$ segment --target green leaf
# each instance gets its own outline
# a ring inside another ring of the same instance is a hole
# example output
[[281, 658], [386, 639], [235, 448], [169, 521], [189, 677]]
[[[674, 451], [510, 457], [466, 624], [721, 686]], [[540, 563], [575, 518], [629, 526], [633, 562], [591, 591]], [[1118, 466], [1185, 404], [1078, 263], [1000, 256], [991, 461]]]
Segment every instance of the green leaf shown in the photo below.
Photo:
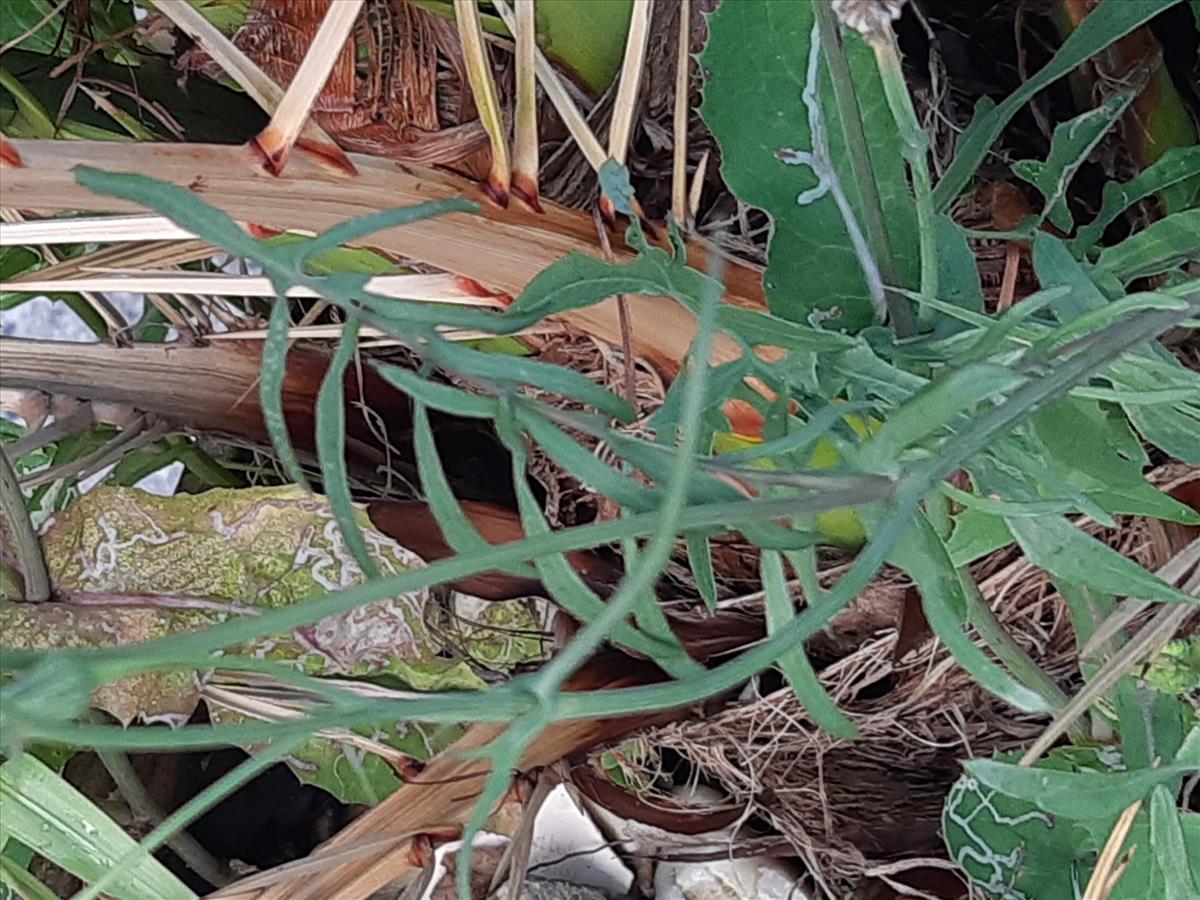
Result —
[[[16, 46], [20, 49], [48, 55], [53, 50], [63, 27], [64, 16], [69, 18], [70, 13], [65, 11], [57, 15], [51, 15], [60, 3], [50, 0], [5, 0], [3, 13], [0, 17], [0, 45], [6, 45], [25, 34], [30, 33]], [[68, 27], [59, 48], [60, 55], [66, 53], [72, 45], [74, 29]], [[49, 15], [45, 24], [35, 29]]]
[[322, 474], [323, 488], [346, 545], [368, 579], [379, 578], [379, 570], [369, 551], [361, 528], [357, 521], [348, 481], [345, 456], [345, 375], [348, 364], [357, 352], [359, 321], [357, 315], [351, 315], [344, 325], [340, 342], [319, 389], [316, 404], [315, 440]]
[[1132, 205], [1166, 188], [1200, 175], [1200, 146], [1172, 148], [1156, 161], [1127, 182], [1108, 181], [1104, 187], [1100, 211], [1092, 222], [1078, 230], [1070, 245], [1072, 254], [1080, 258], [1100, 240], [1108, 226]]
[[57, 900], [57, 896], [29, 872], [24, 868], [18, 865], [5, 854], [0, 859], [0, 899], [5, 900]]
[[[1034, 267], [1043, 288], [1067, 287], [1070, 293], [1051, 302], [1050, 307], [1060, 322], [1067, 322], [1091, 310], [1100, 309], [1107, 305], [1108, 300], [1091, 279], [1081, 264], [1072, 257], [1066, 246], [1061, 240], [1039, 230], [1034, 239], [1033, 254]], [[1018, 304], [1015, 309], [1024, 304]]]
[[0, 65], [0, 86], [10, 94], [17, 109], [30, 131], [30, 136], [40, 139], [52, 139], [58, 136], [58, 130], [53, 119], [34, 95], [11, 73], [4, 67]]
[[[984, 298], [977, 261], [971, 249], [964, 229], [948, 216], [939, 214], [935, 219], [939, 266], [939, 294], [941, 299], [963, 309], [982, 314], [984, 307]], [[939, 337], [955, 333], [966, 326], [947, 315], [940, 315], [934, 321], [935, 335]]]
[[635, 216], [633, 205], [636, 199], [634, 187], [631, 182], [628, 168], [614, 159], [609, 157], [601, 166], [597, 173], [603, 194], [611, 200], [616, 211], [626, 216]]
[[919, 512], [913, 523], [896, 544], [887, 560], [910, 575], [921, 593], [922, 606], [929, 625], [963, 667], [984, 688], [1019, 709], [1029, 712], [1044, 712], [1050, 708], [1046, 700], [1037, 693], [1021, 683], [987, 656], [966, 634], [968, 601], [958, 572], [953, 567], [946, 546], [923, 512]]
[[[1200, 400], [1161, 404], [1122, 403], [1124, 412], [1143, 438], [1180, 460], [1200, 465]], [[1104, 373], [1117, 389], [1139, 395], [1181, 387], [1200, 392], [1200, 375], [1184, 367], [1177, 358], [1160, 347], [1115, 361]]]
[[194, 194], [178, 186], [140, 174], [106, 172], [83, 165], [77, 165], [74, 169], [76, 180], [82, 187], [102, 195], [124, 199], [155, 210], [204, 240], [235, 256], [259, 260], [270, 257], [263, 250], [262, 243], [248, 234], [227, 214], [206, 203]]
[[308, 481], [301, 467], [292, 442], [283, 406], [283, 389], [287, 371], [287, 354], [290, 343], [288, 334], [290, 327], [289, 305], [285, 297], [286, 286], [276, 285], [278, 295], [273, 305], [268, 324], [268, 330], [262, 353], [262, 363], [259, 385], [264, 424], [284, 472], [290, 480], [311, 492]]
[[34, 268], [41, 260], [37, 253], [27, 247], [17, 246], [0, 247], [0, 280], [7, 281], [21, 274]]
[[[373, 275], [394, 274], [402, 274], [411, 270], [398, 267], [387, 258], [376, 251], [366, 248], [337, 247], [314, 255], [306, 263], [306, 270], [315, 275], [327, 275], [351, 272], [359, 272]], [[263, 239], [266, 246], [289, 246], [312, 241], [311, 238], [289, 232]]]
[[888, 417], [883, 426], [866, 446], [865, 457], [876, 471], [897, 467], [901, 451], [935, 433], [978, 405], [1020, 384], [1025, 379], [1007, 368], [980, 363], [955, 371], [926, 387]]
[[386, 210], [345, 221], [318, 235], [310, 241], [298, 243], [291, 247], [303, 262], [307, 263], [341, 247], [379, 231], [402, 226], [428, 218], [454, 212], [470, 213], [478, 211], [478, 204], [461, 198], [448, 198], [414, 205]]
[[455, 415], [470, 418], [492, 419], [497, 415], [498, 403], [495, 398], [476, 394], [425, 378], [410, 370], [398, 366], [379, 364], [378, 370], [382, 377], [397, 388], [433, 408]]
[[696, 582], [698, 592], [708, 610], [715, 611], [717, 606], [717, 591], [710, 543], [707, 537], [695, 533], [686, 535], [686, 542], [689, 564]]
[[623, 60], [633, 0], [608, 0], [598, 3], [593, 0], [542, 0], [535, 8], [538, 43], [549, 56], [558, 60], [574, 72], [591, 91], [598, 95], [611, 85]]
[[251, 5], [251, 0], [188, 0], [211, 24], [227, 36], [231, 36], [244, 24]]
[[1076, 858], [1088, 834], [1068, 820], [1058, 820], [1040, 811], [1030, 803], [1011, 798], [983, 786], [973, 777], [965, 775], [957, 780], [948, 793], [943, 810], [941, 831], [950, 856], [986, 896], [998, 900], [1077, 897], [1077, 885], [1087, 880]]
[[[136, 842], [86, 797], [30, 754], [24, 753], [0, 765], [0, 797], [3, 801], [5, 830], [44, 857], [88, 883], [108, 874], [114, 863], [136, 848]], [[197, 896], [153, 857], [143, 856], [136, 864], [120, 874], [107, 893], [124, 900], [191, 900]]]
[[981, 783], [1011, 797], [1032, 803], [1047, 813], [1072, 819], [1097, 819], [1115, 817], [1134, 801], [1144, 798], [1156, 785], [1174, 783], [1194, 769], [1180, 764], [1125, 772], [1058, 771], [1037, 767], [1028, 767], [994, 760], [974, 759], [964, 763], [965, 770]]
[[[707, 75], [701, 114], [721, 146], [723, 177], [739, 199], [768, 213], [774, 221], [764, 285], [771, 310], [782, 318], [808, 323], [813, 312], [840, 311], [829, 320], [839, 327], [857, 331], [874, 320], [866, 282], [835, 199], [830, 193], [801, 205], [797, 200], [818, 183], [810, 168], [784, 163], [780, 152], [812, 149], [808, 112], [802, 97], [807, 81], [806, 64], [814, 35], [812, 3], [743, 0], [721, 5], [708, 19], [710, 40], [701, 59]], [[904, 286], [914, 286], [918, 262], [916, 215], [904, 168], [900, 143], [872, 52], [857, 35], [849, 35], [845, 48], [863, 121], [887, 227]], [[831, 158], [840, 182], [861, 221], [862, 209], [841, 129], [828, 73], [822, 64], [818, 94], [825, 122]]]
[[[602, 614], [605, 604], [584, 581], [561, 552], [537, 557], [534, 561], [540, 577], [555, 602], [576, 619], [586, 624]], [[512, 455], [514, 487], [523, 528], [527, 536], [532, 537], [549, 534], [549, 527], [527, 481], [527, 457], [524, 441], [509, 410], [503, 408], [496, 422], [498, 433]], [[695, 671], [697, 664], [688, 655], [669, 628], [664, 631], [645, 632], [635, 629], [627, 622], [620, 622], [613, 628], [612, 639], [655, 660], [664, 670], [678, 676]], [[665, 619], [652, 592], [639, 607], [639, 626], [645, 622], [665, 626]]]
[[[542, 0], [536, 7], [537, 44], [551, 58], [569, 70], [596, 97], [611, 85], [623, 61], [632, 4], [632, 0]], [[413, 4], [448, 19], [454, 19], [450, 0], [410, 0]], [[486, 31], [509, 38], [512, 34], [498, 16], [488, 14], [485, 9], [480, 17]]]
[[1096, 145], [1121, 117], [1135, 96], [1133, 89], [1115, 92], [1098, 106], [1056, 126], [1046, 161], [1024, 160], [1014, 163], [1013, 172], [1036, 187], [1046, 200], [1041, 219], [1048, 218], [1059, 230], [1069, 232], [1074, 228], [1074, 221], [1065, 199], [1068, 184]]
[[1030, 561], [1057, 578], [1086, 586], [1105, 593], [1166, 602], [1200, 603], [1198, 599], [1167, 584], [1141, 566], [1106, 545], [1062, 517], [1050, 516], [1038, 518], [1010, 518], [1005, 521]]
[[1153, 223], [1115, 246], [1103, 250], [1094, 269], [1095, 277], [1114, 276], [1124, 282], [1137, 278], [1162, 273], [1184, 262], [1200, 259], [1200, 208], [1171, 214]]
[[1149, 461], [1139, 441], [1121, 416], [1107, 413], [1094, 401], [1070, 398], [1052, 402], [1035, 414], [1032, 421], [1033, 429], [1047, 451], [1045, 461], [1057, 477], [1081, 491], [1110, 514], [1143, 515], [1167, 519], [1185, 524], [1200, 524], [1200, 515], [1148, 482], [1143, 473]]
[[1140, 678], [1124, 676], [1112, 692], [1121, 739], [1121, 755], [1128, 769], [1151, 768], [1160, 761], [1166, 763], [1182, 763], [1178, 756], [1189, 726], [1189, 717], [1195, 719], [1189, 708], [1180, 697], [1167, 694]]
[[980, 164], [1009, 121], [1033, 96], [1058, 79], [1072, 72], [1083, 62], [1172, 5], [1178, 0], [1107, 0], [1098, 9], [1089, 14], [1067, 38], [1049, 63], [1027, 80], [1005, 100], [996, 106], [990, 100], [980, 101], [968, 129], [958, 138], [954, 160], [934, 190], [934, 201], [937, 209], [944, 212], [971, 180]]
[[[1174, 828], [1160, 817], [1156, 833], [1152, 795], [1151, 807], [1139, 813], [1125, 843], [1126, 847], [1137, 848], [1129, 864], [1107, 900], [1173, 900], [1200, 896], [1192, 884], [1200, 884], [1200, 813], [1174, 811], [1179, 833], [1170, 837], [1163, 834], [1165, 828]], [[1178, 857], [1167, 855], [1168, 848], [1171, 854], [1182, 851]]]
[[1014, 540], [1003, 519], [977, 509], [968, 508], [955, 517], [955, 526], [947, 546], [953, 565], [958, 566], [966, 565], [996, 550], [1006, 546]]
[[422, 491], [446, 541], [455, 553], [477, 551], [486, 547], [488, 543], [463, 512], [453, 493], [441, 462], [426, 405], [414, 398], [413, 405], [413, 442]]
[[1180, 460], [1200, 466], [1200, 417], [1194, 412], [1189, 413], [1182, 408], [1172, 408], [1168, 406], [1139, 406], [1126, 407], [1126, 412], [1139, 433], [1149, 441]]
[[577, 399], [624, 422], [632, 421], [635, 413], [626, 399], [617, 396], [580, 373], [564, 367], [534, 360], [488, 354], [436, 338], [429, 343], [430, 351], [444, 367], [468, 377], [493, 380], [508, 384], [522, 383], [536, 386], [541, 389]]
[[[778, 665], [790, 683], [798, 700], [815, 723], [838, 739], [849, 740], [858, 736], [859, 732], [856, 726], [836, 704], [820, 681], [809, 660], [803, 645], [799, 645], [779, 658]], [[763, 551], [761, 559], [761, 573], [763, 582], [768, 634], [773, 634], [795, 617], [795, 610], [786, 582], [781, 557], [777, 551]]]
[[656, 508], [659, 502], [656, 491], [617, 471], [573, 438], [548, 421], [530, 404], [519, 404], [516, 409], [516, 419], [530, 436], [541, 445], [548, 454], [583, 483], [624, 507], [636, 511], [648, 511]]

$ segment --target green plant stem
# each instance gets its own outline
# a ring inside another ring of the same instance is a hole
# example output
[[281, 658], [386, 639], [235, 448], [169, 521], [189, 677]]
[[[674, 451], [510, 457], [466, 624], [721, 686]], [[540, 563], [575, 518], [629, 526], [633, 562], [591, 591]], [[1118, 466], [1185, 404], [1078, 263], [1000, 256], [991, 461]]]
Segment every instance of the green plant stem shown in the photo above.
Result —
[[[126, 754], [122, 752], [109, 749], [97, 749], [96, 753], [115, 783], [121, 795], [138, 818], [156, 825], [162, 822], [165, 816], [146, 790]], [[166, 840], [167, 845], [195, 872], [217, 888], [230, 882], [232, 876], [227, 866], [215, 858], [187, 830], [181, 830]]]
[[50, 582], [45, 560], [39, 540], [30, 518], [16, 474], [5, 451], [0, 448], [0, 509], [8, 523], [22, 571], [25, 589], [25, 599], [30, 602], [43, 602], [49, 599], [51, 591]]
[[163, 820], [138, 846], [116, 862], [105, 876], [74, 896], [71, 900], [96, 900], [131, 866], [139, 859], [156, 851], [171, 837], [225, 798], [281, 760], [307, 739], [307, 734], [290, 738], [282, 738], [236, 768], [202, 791]]
[[937, 298], [939, 274], [931, 179], [927, 162], [928, 139], [917, 118], [904, 76], [895, 35], [889, 25], [882, 34], [877, 33], [868, 40], [875, 54], [885, 94], [902, 142], [902, 152], [909, 166], [916, 205], [919, 234], [921, 271], [920, 292], [925, 297]]
[[[858, 188], [865, 229], [885, 287], [889, 288], [898, 284], [899, 274], [884, 217], [883, 209], [858, 102], [857, 94], [832, 6], [818, 1], [813, 6], [818, 24], [821, 45], [828, 67], [851, 170]], [[915, 333], [915, 322], [910, 308], [903, 298], [894, 296], [889, 289], [886, 294], [889, 314], [898, 337], [908, 337]]]

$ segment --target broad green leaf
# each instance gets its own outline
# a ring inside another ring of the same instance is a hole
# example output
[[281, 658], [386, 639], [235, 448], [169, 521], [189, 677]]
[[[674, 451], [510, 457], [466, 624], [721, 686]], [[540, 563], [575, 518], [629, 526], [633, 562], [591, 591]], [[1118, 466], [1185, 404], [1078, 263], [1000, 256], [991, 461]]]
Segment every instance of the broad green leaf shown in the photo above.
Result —
[[[864, 277], [833, 195], [827, 193], [802, 205], [797, 201], [818, 183], [809, 167], [786, 164], [780, 155], [812, 149], [808, 110], [803, 100], [808, 78], [807, 65], [814, 35], [812, 3], [771, 0], [745, 0], [721, 5], [708, 19], [709, 41], [701, 60], [707, 72], [701, 114], [721, 146], [723, 177], [739, 199], [768, 213], [774, 221], [764, 285], [771, 311], [784, 318], [807, 324], [815, 311], [841, 329], [858, 330], [874, 320]], [[887, 227], [904, 286], [914, 286], [918, 259], [916, 218], [894, 122], [888, 107], [873, 54], [856, 34], [847, 34], [845, 48], [864, 124]], [[819, 96], [833, 164], [852, 207], [861, 212], [857, 186], [850, 170], [827, 69], [819, 66]]]
[[1148, 482], [1143, 473], [1148, 461], [1142, 446], [1121, 416], [1107, 413], [1094, 401], [1065, 398], [1053, 402], [1035, 414], [1032, 420], [1033, 429], [1047, 451], [1045, 461], [1059, 478], [1083, 492], [1107, 512], [1117, 514], [1154, 516], [1187, 524], [1200, 524], [1200, 515]]
[[[961, 226], [948, 216], [939, 214], [935, 219], [939, 267], [939, 294], [941, 299], [963, 309], [978, 313], [984, 312], [984, 299], [977, 261], [969, 245], [966, 234]], [[940, 315], [934, 322], [936, 336], [945, 336], [961, 330], [967, 326], [947, 315]], [[927, 316], [923, 307], [922, 321], [933, 316]]]
[[[63, 27], [65, 13], [51, 15], [59, 4], [56, 0], [5, 0], [0, 18], [0, 45], [6, 45], [24, 35], [29, 34], [16, 46], [20, 49], [48, 55], [54, 48]], [[60, 55], [67, 53], [73, 43], [74, 29], [68, 26], [59, 46]], [[40, 28], [34, 26], [50, 17]]]
[[1067, 772], [984, 759], [974, 759], [963, 763], [967, 773], [983, 784], [1013, 798], [1028, 801], [1049, 814], [1072, 819], [1100, 819], [1117, 816], [1134, 801], [1144, 798], [1157, 784], [1176, 784], [1195, 767], [1172, 765], [1123, 772], [1115, 771], [1106, 772], [1090, 771]]
[[1177, 266], [1183, 262], [1200, 260], [1200, 208], [1170, 215], [1153, 223], [1115, 246], [1102, 251], [1094, 270], [1096, 277], [1114, 276], [1125, 282], [1137, 278], [1161, 273]]
[[1070, 289], [1068, 294], [1051, 302], [1050, 307], [1060, 322], [1067, 322], [1091, 310], [1104, 308], [1109, 301], [1091, 279], [1084, 267], [1072, 257], [1065, 244], [1057, 238], [1040, 231], [1034, 237], [1033, 255], [1034, 267], [1043, 288], [1064, 287]]
[[966, 565], [996, 550], [1006, 546], [1014, 540], [1003, 518], [975, 509], [967, 508], [955, 518], [955, 526], [947, 545], [951, 560], [956, 567]]
[[1167, 8], [1178, 0], [1105, 0], [1098, 9], [1089, 14], [1067, 38], [1049, 63], [1023, 83], [1020, 87], [998, 105], [986, 99], [978, 104], [972, 122], [957, 141], [954, 161], [934, 189], [934, 202], [938, 211], [945, 211], [970, 181], [991, 147], [1013, 116], [1034, 96], [1050, 84], [1075, 70], [1080, 64]]
[[626, 36], [628, 31], [632, 0], [608, 0], [598, 3], [593, 0], [543, 0], [535, 6], [538, 44], [547, 54], [575, 72], [585, 85], [597, 95], [609, 87], [617, 73], [624, 58]]
[[42, 260], [34, 251], [27, 247], [17, 246], [0, 247], [0, 280], [7, 281], [35, 267]]
[[[842, 740], [849, 740], [858, 736], [858, 729], [829, 695], [813, 669], [803, 645], [799, 645], [778, 659], [778, 665], [788, 680], [798, 700], [813, 721], [832, 735]], [[768, 634], [776, 632], [794, 618], [795, 610], [786, 582], [781, 557], [777, 551], [763, 551], [761, 561], [761, 569]]]
[[[611, 84], [623, 61], [632, 0], [544, 0], [536, 5], [536, 26], [538, 46], [551, 58], [569, 70], [594, 96], [603, 93]], [[413, 4], [448, 19], [453, 19], [452, 0], [410, 0]], [[499, 16], [488, 14], [485, 7], [480, 17], [486, 31], [506, 37], [512, 35]]]
[[[30, 754], [24, 753], [0, 765], [0, 798], [3, 802], [5, 830], [44, 857], [88, 883], [108, 874], [114, 864], [137, 846], [135, 841], [105, 813], [72, 786]], [[122, 900], [191, 900], [197, 896], [153, 857], [143, 856], [137, 864], [122, 872], [110, 886], [107, 893]]]
[[1062, 231], [1069, 232], [1074, 228], [1074, 221], [1065, 199], [1067, 187], [1081, 165], [1086, 161], [1094, 147], [1122, 116], [1135, 95], [1132, 89], [1115, 92], [1096, 107], [1056, 126], [1052, 136], [1050, 151], [1045, 162], [1033, 160], [1022, 160], [1013, 164], [1014, 173], [1035, 186], [1045, 198], [1045, 206], [1041, 216]]
[[231, 36], [244, 24], [251, 6], [251, 0], [188, 0], [211, 24], [227, 36]]
[[985, 896], [994, 900], [1038, 900], [1042, 898], [1069, 898], [1077, 896], [1076, 886], [1086, 881], [1086, 874], [1076, 856], [1089, 845], [1089, 834], [1069, 820], [1058, 819], [1039, 810], [1031, 803], [1009, 797], [981, 784], [975, 777], [964, 775], [950, 788], [943, 808], [941, 832], [951, 857]]
[[1171, 148], [1161, 158], [1126, 182], [1108, 181], [1104, 187], [1100, 211], [1092, 222], [1078, 230], [1070, 245], [1072, 253], [1080, 258], [1101, 239], [1106, 229], [1129, 207], [1163, 189], [1200, 175], [1200, 146]]
[[1009, 518], [1006, 523], [1030, 561], [1057, 578], [1086, 586], [1105, 593], [1166, 602], [1200, 603], [1198, 599], [1169, 585], [1139, 565], [1059, 516], [1048, 516], [1039, 518]]

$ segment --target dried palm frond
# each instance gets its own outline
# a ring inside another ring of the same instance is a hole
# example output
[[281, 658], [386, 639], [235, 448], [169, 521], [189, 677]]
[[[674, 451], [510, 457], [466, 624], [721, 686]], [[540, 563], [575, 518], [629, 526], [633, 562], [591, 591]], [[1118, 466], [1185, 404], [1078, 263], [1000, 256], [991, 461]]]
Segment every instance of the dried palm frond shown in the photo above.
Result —
[[[387, 161], [356, 155], [353, 160], [359, 174], [351, 179], [303, 157], [295, 159], [281, 177], [266, 179], [246, 148], [223, 145], [32, 141], [12, 142], [25, 159], [23, 167], [5, 171], [2, 199], [4, 206], [47, 210], [134, 211], [133, 205], [95, 194], [76, 184], [73, 169], [81, 155], [99, 169], [147, 174], [202, 192], [204, 198], [236, 219], [284, 229], [298, 222], [319, 231], [357, 215], [447, 197], [482, 198], [478, 187], [445, 171], [396, 167]], [[573, 250], [600, 255], [592, 217], [547, 203], [541, 216], [516, 208], [502, 210], [483, 202], [477, 215], [455, 214], [424, 220], [419, 228], [397, 228], [371, 235], [368, 245], [477, 281], [488, 288], [516, 296], [538, 272]], [[628, 297], [635, 353], [669, 376], [676, 371], [696, 331], [695, 316], [666, 298]], [[727, 259], [724, 271], [726, 302], [763, 310], [761, 274], [753, 267]], [[615, 301], [608, 301], [563, 315], [577, 327], [619, 347], [623, 337]], [[722, 333], [714, 342], [713, 362], [724, 362], [740, 357], [741, 347]], [[690, 264], [704, 271], [712, 247], [694, 237], [688, 244]], [[617, 261], [629, 260], [629, 251], [614, 246]]]
[[340, 60], [353, 59], [354, 48], [347, 40], [364, 0], [342, 0], [329, 7], [316, 33], [294, 78], [268, 124], [254, 141], [264, 155], [269, 169], [276, 175], [283, 171], [292, 147], [309, 117], [314, 102], [322, 90], [331, 71]]
[[538, 171], [539, 173], [539, 142], [537, 108], [536, 41], [536, 24], [534, 0], [514, 0], [516, 19], [516, 77], [517, 87], [512, 184], [513, 193], [534, 210], [540, 211]]
[[480, 21], [477, 0], [454, 0], [454, 9], [464, 53], [467, 73], [481, 121], [490, 139], [492, 158], [488, 174], [484, 182], [485, 193], [502, 208], [508, 206], [511, 171], [507, 132]]

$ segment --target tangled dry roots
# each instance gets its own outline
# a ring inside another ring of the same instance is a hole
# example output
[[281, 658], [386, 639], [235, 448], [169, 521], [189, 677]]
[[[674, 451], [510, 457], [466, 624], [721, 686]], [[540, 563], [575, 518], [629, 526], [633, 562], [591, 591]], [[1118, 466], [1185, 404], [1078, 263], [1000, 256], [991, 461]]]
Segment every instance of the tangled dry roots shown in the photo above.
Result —
[[[864, 641], [855, 651], [820, 671], [822, 682], [861, 731], [858, 740], [840, 741], [815, 727], [789, 689], [781, 689], [704, 718], [680, 721], [642, 734], [646, 747], [677, 752], [691, 763], [698, 778], [723, 785], [733, 798], [784, 836], [819, 879], [845, 890], [875, 866], [900, 858], [940, 855], [939, 821], [942, 801], [960, 771], [959, 760], [1022, 747], [1041, 731], [1045, 718], [1021, 713], [979, 687], [938, 641], [931, 639], [894, 661], [898, 633], [891, 628]], [[984, 596], [1011, 634], [1055, 681], [1069, 691], [1077, 687], [1076, 646], [1066, 606], [1045, 574], [1010, 548], [982, 560], [973, 569]], [[1152, 570], [1163, 564], [1175, 550], [1163, 536], [1160, 523], [1130, 517], [1113, 530], [1091, 525], [1088, 531]], [[876, 589], [891, 592], [906, 585], [902, 575], [888, 571], [876, 582]], [[1173, 474], [1160, 469], [1160, 483]]]

